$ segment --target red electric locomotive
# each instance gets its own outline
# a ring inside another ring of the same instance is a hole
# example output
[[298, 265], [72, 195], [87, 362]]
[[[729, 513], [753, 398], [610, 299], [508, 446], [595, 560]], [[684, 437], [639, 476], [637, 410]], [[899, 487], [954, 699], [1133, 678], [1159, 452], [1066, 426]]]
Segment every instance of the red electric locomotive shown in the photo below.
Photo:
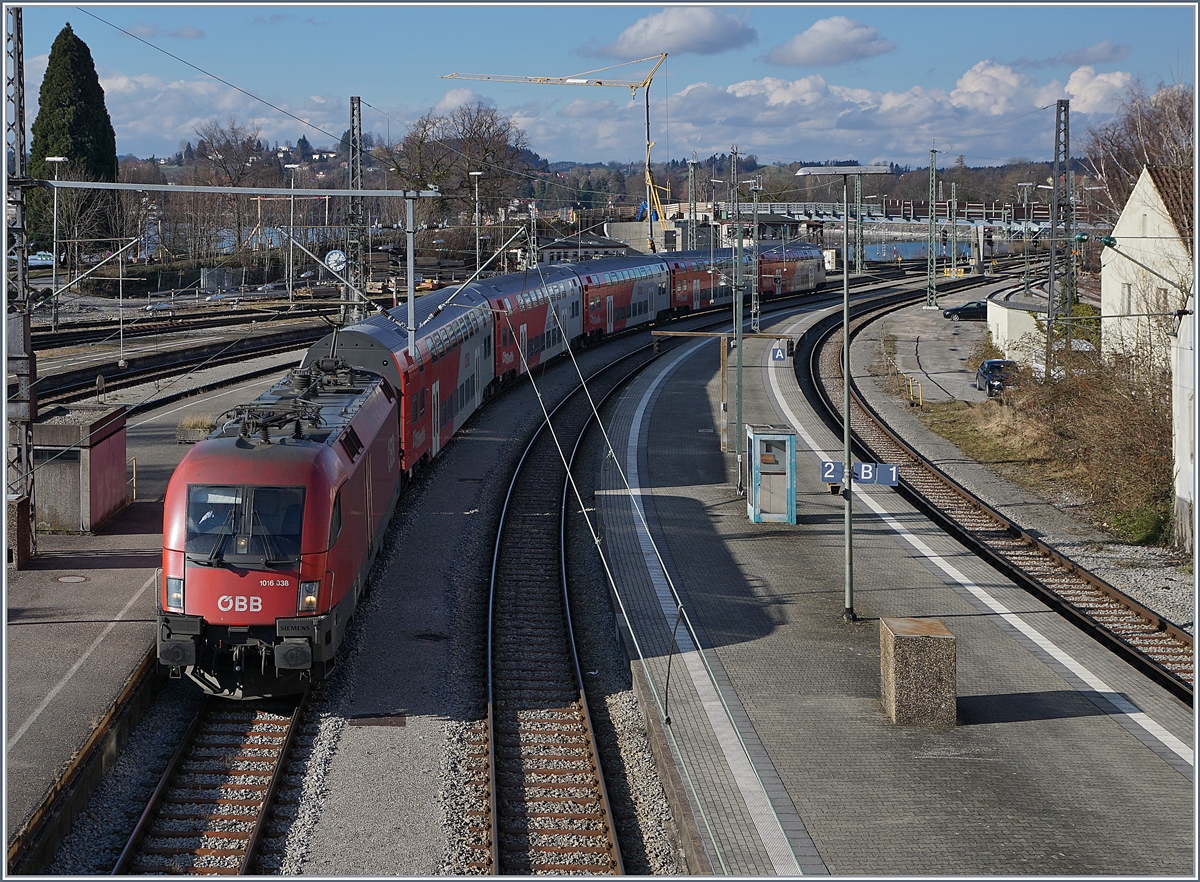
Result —
[[302, 690], [308, 680], [322, 678], [331, 669], [391, 517], [400, 490], [396, 394], [385, 379], [326, 358], [289, 374], [256, 400], [225, 415], [227, 421], [187, 453], [171, 477], [165, 499], [163, 566], [158, 593], [158, 658], [174, 676], [187, 676], [209, 693], [235, 698], [279, 695]]

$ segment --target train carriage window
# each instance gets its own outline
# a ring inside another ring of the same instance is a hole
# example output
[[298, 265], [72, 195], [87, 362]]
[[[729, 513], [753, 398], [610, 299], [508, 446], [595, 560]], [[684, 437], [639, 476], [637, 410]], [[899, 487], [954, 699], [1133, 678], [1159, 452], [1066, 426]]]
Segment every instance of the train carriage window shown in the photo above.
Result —
[[418, 416], [418, 393], [414, 392], [412, 396], [412, 402], [410, 410], [410, 422], [414, 424], [417, 422]]
[[422, 388], [420, 394], [420, 406], [419, 410], [421, 416], [424, 416], [426, 408], [426, 392], [425, 388]]

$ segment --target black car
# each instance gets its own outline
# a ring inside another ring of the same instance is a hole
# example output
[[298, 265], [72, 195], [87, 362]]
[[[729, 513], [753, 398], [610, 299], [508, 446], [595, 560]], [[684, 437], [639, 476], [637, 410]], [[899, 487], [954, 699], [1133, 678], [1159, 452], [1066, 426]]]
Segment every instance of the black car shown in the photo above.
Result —
[[987, 393], [988, 397], [993, 397], [1001, 392], [1007, 387], [1013, 385], [1017, 368], [1016, 363], [1010, 360], [989, 359], [982, 362], [977, 371], [975, 382], [976, 388]]
[[943, 310], [943, 317], [955, 321], [965, 320], [970, 321], [985, 321], [987, 317], [987, 301], [976, 300], [954, 307]]

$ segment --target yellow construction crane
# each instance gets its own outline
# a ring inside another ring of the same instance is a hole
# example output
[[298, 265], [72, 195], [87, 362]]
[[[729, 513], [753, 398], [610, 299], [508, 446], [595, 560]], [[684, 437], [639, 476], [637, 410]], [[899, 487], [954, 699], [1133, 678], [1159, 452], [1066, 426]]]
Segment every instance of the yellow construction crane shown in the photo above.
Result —
[[637, 89], [643, 89], [645, 97], [646, 138], [645, 182], [646, 186], [646, 208], [648, 224], [648, 247], [652, 253], [655, 249], [653, 231], [653, 219], [656, 212], [661, 219], [663, 214], [656, 187], [653, 182], [650, 163], [651, 149], [655, 142], [650, 140], [650, 85], [655, 74], [667, 57], [667, 52], [657, 56], [657, 61], [648, 75], [640, 81], [618, 80], [592, 76], [617, 68], [655, 60], [654, 56], [563, 77], [542, 77], [451, 73], [441, 78], [480, 80], [499, 82], [583, 86], [613, 86], [629, 88], [636, 99]]

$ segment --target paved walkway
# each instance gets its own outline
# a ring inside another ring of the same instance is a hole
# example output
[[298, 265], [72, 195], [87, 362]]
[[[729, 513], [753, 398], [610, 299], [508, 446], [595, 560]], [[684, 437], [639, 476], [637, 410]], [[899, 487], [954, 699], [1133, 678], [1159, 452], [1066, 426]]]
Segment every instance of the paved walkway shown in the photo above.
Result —
[[[745, 341], [744, 409], [746, 423], [791, 423], [800, 429], [796, 525], [751, 524], [736, 487], [736, 462], [719, 451], [718, 355], [713, 342], [690, 343], [629, 390], [611, 415], [610, 435], [619, 455], [602, 463], [597, 504], [629, 629], [669, 717], [674, 750], [712, 866], [732, 874], [885, 874], [1192, 873], [1192, 713], [949, 539], [887, 488], [859, 486], [854, 528], [855, 624], [843, 623], [843, 503], [818, 479], [818, 460], [837, 457], [840, 445], [802, 402], [790, 365], [770, 362], [767, 341]], [[957, 637], [958, 727], [942, 730], [892, 726], [879, 702], [879, 616], [921, 616], [941, 619]], [[809, 317], [784, 322], [795, 337]], [[681, 604], [693, 628], [675, 625]], [[637, 529], [639, 503], [651, 529]], [[626, 495], [618, 465], [636, 491]]]

